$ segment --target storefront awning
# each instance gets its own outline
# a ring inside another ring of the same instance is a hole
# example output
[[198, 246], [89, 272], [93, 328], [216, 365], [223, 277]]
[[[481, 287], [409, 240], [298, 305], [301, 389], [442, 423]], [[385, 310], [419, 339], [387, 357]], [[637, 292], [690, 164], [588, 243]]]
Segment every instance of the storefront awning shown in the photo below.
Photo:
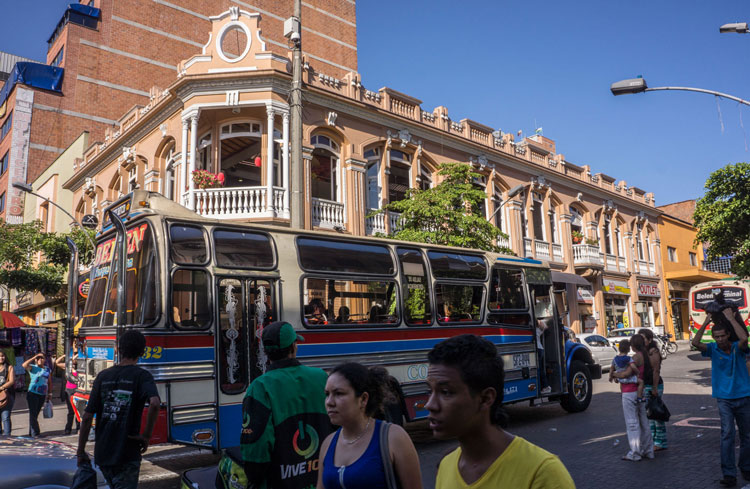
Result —
[[27, 326], [19, 317], [12, 313], [8, 311], [0, 311], [0, 328], [15, 328], [22, 327]]
[[575, 274], [556, 271], [552, 270], [551, 273], [552, 281], [558, 283], [568, 283], [585, 286], [589, 286], [591, 285], [586, 279], [579, 275]]
[[667, 281], [674, 280], [688, 282], [694, 284], [709, 281], [726, 279], [731, 277], [731, 275], [713, 272], [696, 268], [686, 270], [665, 272], [665, 277]]

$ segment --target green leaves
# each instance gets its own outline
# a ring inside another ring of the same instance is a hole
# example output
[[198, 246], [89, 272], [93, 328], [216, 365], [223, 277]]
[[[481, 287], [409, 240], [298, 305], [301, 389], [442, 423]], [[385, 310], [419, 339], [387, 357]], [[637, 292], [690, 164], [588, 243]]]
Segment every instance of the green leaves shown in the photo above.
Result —
[[471, 166], [461, 163], [444, 163], [439, 166], [439, 174], [445, 177], [440, 184], [427, 190], [409, 189], [404, 200], [391, 203], [377, 213], [388, 211], [401, 213], [402, 228], [389, 236], [400, 240], [503, 252], [513, 254], [512, 250], [499, 247], [492, 242], [499, 236], [506, 236], [502, 231], [486, 220], [480, 209], [480, 205], [486, 198], [485, 192], [472, 184], [472, 179], [481, 176], [472, 171]]
[[47, 295], [56, 295], [62, 292], [70, 258], [70, 251], [66, 243], [66, 237], [71, 237], [79, 249], [79, 263], [89, 264], [93, 256], [93, 250], [84, 233], [89, 233], [93, 239], [93, 231], [77, 229], [66, 235], [62, 234], [43, 232], [41, 221], [35, 222], [15, 225], [0, 221], [0, 284], [21, 291], [37, 291]]
[[743, 162], [729, 165], [711, 173], [705, 184], [706, 194], [697, 201], [694, 216], [694, 224], [699, 230], [695, 241], [697, 245], [708, 243], [708, 260], [726, 256], [733, 256], [732, 271], [739, 277], [750, 277], [750, 164]]

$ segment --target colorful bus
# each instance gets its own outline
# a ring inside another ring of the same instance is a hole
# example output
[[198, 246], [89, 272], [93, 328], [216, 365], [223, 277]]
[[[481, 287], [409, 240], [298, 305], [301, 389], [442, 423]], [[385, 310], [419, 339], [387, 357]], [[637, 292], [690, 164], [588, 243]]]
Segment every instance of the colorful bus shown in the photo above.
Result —
[[[750, 296], [750, 281], [734, 279], [725, 279], [697, 284], [691, 287], [689, 295], [690, 318], [689, 322], [691, 340], [706, 320], [705, 306], [722, 296], [724, 302], [736, 307], [746, 327], [750, 324], [750, 304], [748, 300]], [[701, 339], [703, 343], [714, 342], [710, 332], [713, 325], [711, 322], [707, 327], [706, 332]]]
[[[147, 338], [147, 349], [139, 364], [154, 374], [163, 404], [153, 443], [166, 441], [220, 449], [239, 445], [242, 400], [249, 383], [264, 372], [266, 362], [261, 343], [261, 328], [275, 320], [286, 320], [301, 330], [306, 342], [299, 344], [298, 357], [304, 364], [329, 369], [344, 360], [384, 366], [400, 382], [399, 402], [401, 419], [408, 421], [425, 417], [427, 353], [440, 340], [463, 333], [479, 334], [496, 344], [506, 366], [504, 402], [560, 402], [568, 411], [586, 410], [592, 396], [592, 379], [601, 377], [601, 370], [584, 346], [566, 340], [554, 301], [550, 268], [543, 262], [481, 251], [352, 236], [341, 233], [301, 231], [270, 225], [237, 223], [203, 218], [156, 193], [137, 190], [109, 207], [99, 236], [88, 296], [79, 332], [79, 388], [74, 397], [78, 411], [84, 407], [96, 374], [116, 361], [114, 344], [122, 328], [139, 328]], [[536, 345], [536, 324], [544, 324], [545, 364], [540, 366]], [[545, 368], [551, 389], [541, 393], [538, 369]], [[126, 268], [124, 285], [118, 270]]]

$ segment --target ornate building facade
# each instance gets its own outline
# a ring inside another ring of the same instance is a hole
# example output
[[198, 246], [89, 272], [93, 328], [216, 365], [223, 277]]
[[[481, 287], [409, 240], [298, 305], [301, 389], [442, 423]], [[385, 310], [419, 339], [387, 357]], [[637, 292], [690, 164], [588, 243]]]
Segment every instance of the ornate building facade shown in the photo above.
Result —
[[[307, 229], [328, 229], [355, 236], [392, 232], [399, 224], [398, 214], [371, 215], [371, 211], [405, 197], [407, 188], [427, 188], [439, 183], [438, 164], [457, 161], [473, 166], [481, 176], [474, 183], [487, 194], [483, 212], [510, 237], [505, 244], [519, 255], [549, 261], [567, 292], [561, 305], [567, 324], [578, 331], [594, 329], [603, 333], [619, 324], [661, 326], [665, 305], [661, 286], [660, 245], [653, 194], [569, 161], [555, 150], [555, 142], [540, 135], [520, 139], [469, 119], [453, 120], [446, 106], [424, 111], [420, 100], [388, 88], [367, 90], [357, 72], [340, 73], [306, 56], [303, 71], [304, 90], [303, 123], [304, 224]], [[120, 196], [138, 188], [159, 192], [204, 216], [232, 221], [272, 223], [288, 227], [290, 219], [289, 91], [291, 83], [291, 54], [272, 51], [260, 26], [267, 21], [260, 12], [234, 7], [212, 18], [210, 40], [192, 57], [179, 63], [173, 81], [165, 88], [151, 88], [148, 104], [137, 105], [123, 115], [101, 141], [91, 145], [65, 187], [73, 192], [75, 215], [98, 214]], [[193, 175], [200, 169], [219, 177], [222, 186], [209, 188]], [[508, 191], [520, 184], [524, 189], [509, 200]]]

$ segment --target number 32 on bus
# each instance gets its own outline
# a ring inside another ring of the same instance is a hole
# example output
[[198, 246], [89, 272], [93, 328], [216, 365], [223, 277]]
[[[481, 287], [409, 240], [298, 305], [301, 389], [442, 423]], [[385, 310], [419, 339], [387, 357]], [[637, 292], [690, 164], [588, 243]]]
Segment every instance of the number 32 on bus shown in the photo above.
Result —
[[[269, 322], [282, 319], [301, 329], [306, 341], [298, 346], [298, 357], [304, 364], [329, 369], [345, 360], [384, 366], [399, 382], [399, 412], [406, 421], [425, 417], [427, 352], [442, 339], [465, 333], [479, 334], [496, 344], [505, 366], [505, 402], [557, 400], [570, 412], [586, 410], [592, 396], [592, 379], [602, 376], [586, 347], [566, 340], [556, 309], [549, 267], [543, 262], [486, 252], [372, 238], [346, 237], [335, 233], [300, 231], [254, 224], [246, 225], [206, 219], [155, 193], [138, 190], [108, 208], [125, 223], [127, 244], [124, 323], [118, 324], [118, 261], [116, 229], [106, 221], [100, 234], [87, 302], [78, 334], [80, 381], [74, 399], [79, 412], [84, 406], [97, 373], [114, 363], [117, 328], [139, 328], [147, 338], [147, 350], [139, 363], [154, 375], [163, 404], [154, 442], [175, 442], [219, 449], [239, 445], [242, 398], [250, 382], [265, 370], [266, 359], [260, 346], [260, 331]], [[536, 323], [544, 322], [545, 363], [537, 356]], [[541, 394], [540, 370], [544, 368], [550, 389]]]

